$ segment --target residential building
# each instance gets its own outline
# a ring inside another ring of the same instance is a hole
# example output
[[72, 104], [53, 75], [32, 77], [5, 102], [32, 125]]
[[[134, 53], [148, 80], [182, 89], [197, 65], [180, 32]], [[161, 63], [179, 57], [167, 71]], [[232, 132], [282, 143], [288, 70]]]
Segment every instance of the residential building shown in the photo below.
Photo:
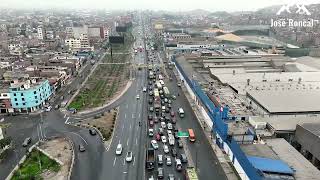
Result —
[[27, 80], [20, 82], [16, 80], [12, 82], [9, 88], [9, 92], [11, 100], [12, 107], [14, 110], [14, 112], [33, 112], [41, 108], [50, 97], [52, 93], [52, 91], [48, 80], [41, 81], [37, 82], [35, 78], [31, 80]]
[[45, 31], [43, 26], [39, 26], [37, 29], [37, 33], [38, 37], [39, 40], [43, 40], [45, 37]]

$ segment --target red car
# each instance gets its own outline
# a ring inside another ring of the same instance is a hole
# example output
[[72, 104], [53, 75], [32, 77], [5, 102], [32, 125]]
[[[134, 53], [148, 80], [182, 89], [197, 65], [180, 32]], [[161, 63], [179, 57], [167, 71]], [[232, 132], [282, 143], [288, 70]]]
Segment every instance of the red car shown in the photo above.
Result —
[[174, 111], [171, 111], [170, 113], [171, 117], [174, 117], [175, 115]]
[[154, 123], [151, 119], [149, 122], [149, 126], [152, 127], [154, 126]]
[[156, 140], [159, 141], [160, 141], [161, 137], [160, 134], [156, 134]]
[[176, 118], [174, 117], [173, 116], [171, 120], [172, 124], [176, 124]]

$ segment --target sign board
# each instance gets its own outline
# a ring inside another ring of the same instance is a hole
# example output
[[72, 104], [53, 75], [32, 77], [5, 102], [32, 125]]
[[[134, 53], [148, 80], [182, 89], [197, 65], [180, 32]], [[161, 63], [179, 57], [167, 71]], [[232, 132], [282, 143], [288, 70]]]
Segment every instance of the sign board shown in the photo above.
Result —
[[179, 131], [178, 133], [178, 137], [189, 137], [189, 133], [187, 132], [183, 132]]

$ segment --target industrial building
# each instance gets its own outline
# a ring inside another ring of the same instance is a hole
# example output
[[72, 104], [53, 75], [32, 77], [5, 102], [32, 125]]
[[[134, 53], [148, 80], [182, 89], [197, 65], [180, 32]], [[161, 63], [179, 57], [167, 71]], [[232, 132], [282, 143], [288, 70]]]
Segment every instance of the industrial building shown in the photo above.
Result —
[[[258, 50], [245, 47], [221, 46], [214, 48], [199, 47], [195, 51], [187, 47], [173, 48], [168, 54], [188, 92], [194, 100], [196, 106], [202, 114], [205, 122], [211, 128], [218, 146], [226, 153], [241, 179], [318, 179], [320, 172], [316, 167], [318, 163], [318, 152], [311, 147], [320, 147], [320, 145], [309, 146], [298, 142], [305, 142], [310, 144], [311, 140], [307, 142], [298, 138], [298, 128], [306, 123], [320, 123], [317, 101], [320, 97], [320, 67], [316, 59], [308, 58], [292, 59], [279, 54], [274, 49], [266, 50], [262, 49]], [[308, 151], [308, 158], [312, 157], [310, 162], [292, 146], [295, 142], [304, 152]], [[315, 131], [313, 137], [319, 137]]]

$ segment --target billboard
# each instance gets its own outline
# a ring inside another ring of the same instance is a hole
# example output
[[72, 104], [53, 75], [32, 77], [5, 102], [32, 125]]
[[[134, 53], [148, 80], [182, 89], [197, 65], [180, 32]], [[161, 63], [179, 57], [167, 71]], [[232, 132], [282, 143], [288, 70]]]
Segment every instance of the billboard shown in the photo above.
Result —
[[124, 44], [124, 37], [122, 36], [109, 36], [109, 43], [116, 44]]

